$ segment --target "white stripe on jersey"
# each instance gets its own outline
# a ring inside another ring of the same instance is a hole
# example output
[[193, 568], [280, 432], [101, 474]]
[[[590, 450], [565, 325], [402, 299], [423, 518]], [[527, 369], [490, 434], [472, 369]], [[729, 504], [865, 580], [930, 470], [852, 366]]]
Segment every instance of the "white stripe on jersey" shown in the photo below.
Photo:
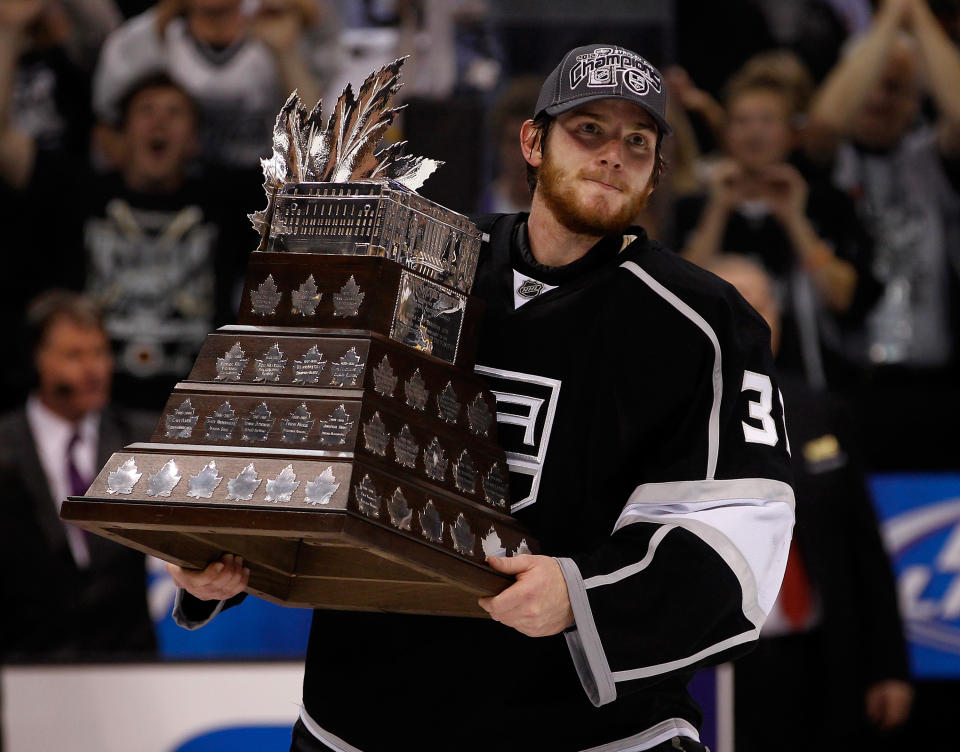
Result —
[[723, 386], [721, 362], [721, 351], [718, 339], [713, 329], [702, 316], [672, 292], [656, 281], [653, 277], [634, 262], [628, 261], [619, 266], [631, 272], [679, 312], [693, 323], [705, 334], [712, 344], [715, 355], [712, 376], [714, 395], [708, 426], [708, 454], [705, 478], [710, 481], [715, 477], [719, 447], [719, 416]]

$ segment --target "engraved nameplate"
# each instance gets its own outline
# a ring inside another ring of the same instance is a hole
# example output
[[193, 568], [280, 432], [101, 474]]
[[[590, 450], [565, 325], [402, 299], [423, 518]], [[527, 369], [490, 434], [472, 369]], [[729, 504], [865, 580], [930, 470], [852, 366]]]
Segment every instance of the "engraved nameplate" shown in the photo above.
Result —
[[237, 423], [236, 414], [229, 402], [225, 402], [215, 411], [205, 419], [206, 434], [205, 439], [213, 441], [221, 441], [229, 439]]
[[244, 441], [265, 441], [274, 422], [272, 415], [265, 402], [261, 402], [241, 423], [242, 431], [241, 439]]
[[351, 275], [349, 279], [338, 293], [333, 293], [334, 311], [334, 317], [352, 317], [358, 315], [359, 308], [366, 294], [362, 292], [356, 282], [354, 276]]
[[421, 411], [425, 410], [428, 397], [428, 392], [425, 387], [425, 383], [420, 373], [420, 369], [416, 369], [409, 379], [404, 385], [404, 390], [406, 401], [409, 406]]
[[305, 500], [309, 503], [314, 505], [319, 504], [323, 505], [329, 503], [334, 493], [339, 489], [340, 483], [336, 481], [331, 467], [327, 467], [324, 471], [313, 480], [307, 483], [305, 491]]
[[407, 425], [404, 425], [398, 435], [394, 440], [394, 448], [397, 462], [401, 465], [410, 468], [414, 468], [416, 464], [416, 460], [419, 453], [419, 446], [416, 442], [412, 433]]
[[410, 530], [412, 525], [412, 519], [413, 513], [407, 502], [402, 490], [398, 487], [392, 496], [387, 502], [387, 507], [390, 518], [391, 524], [399, 529], [406, 530]]
[[278, 382], [280, 375], [287, 362], [279, 348], [279, 343], [275, 343], [267, 352], [262, 359], [255, 360], [255, 364], [257, 375], [254, 379], [255, 382]]
[[445, 451], [440, 445], [438, 440], [435, 436], [424, 451], [424, 462], [426, 473], [429, 477], [440, 482], [444, 480], [448, 461], [445, 455]]
[[380, 498], [374, 484], [368, 475], [365, 475], [361, 483], [355, 486], [355, 494], [358, 506], [361, 512], [365, 515], [376, 518], [379, 517]]
[[401, 276], [401, 282], [389, 338], [453, 363], [456, 359], [466, 303], [466, 296], [405, 272]]
[[374, 388], [377, 393], [385, 397], [392, 397], [397, 384], [398, 378], [396, 373], [391, 366], [387, 356], [385, 355], [378, 366], [374, 371]]
[[296, 443], [305, 441], [313, 425], [314, 421], [305, 403], [301, 403], [290, 415], [283, 420], [281, 433], [283, 441], [289, 443]]
[[215, 380], [222, 381], [239, 381], [242, 373], [248, 361], [238, 341], [224, 356], [217, 359], [216, 367], [217, 373]]
[[337, 445], [346, 443], [346, 438], [350, 431], [353, 425], [353, 421], [350, 417], [343, 404], [340, 404], [327, 419], [321, 423], [320, 430], [320, 439], [323, 444]]
[[293, 365], [294, 376], [293, 383], [316, 384], [322, 371], [325, 366], [327, 361], [323, 359], [323, 355], [318, 350], [315, 344], [298, 360], [294, 360]]
[[250, 295], [252, 312], [262, 316], [274, 315], [282, 294], [279, 292], [271, 273], [259, 286], [256, 290], [251, 290]]
[[386, 449], [389, 443], [390, 435], [386, 430], [385, 426], [377, 411], [368, 422], [363, 427], [365, 446], [367, 450], [382, 457], [386, 457]]
[[438, 408], [438, 416], [448, 423], [457, 423], [461, 409], [461, 405], [453, 388], [452, 383], [448, 382], [446, 386], [437, 398]]
[[190, 399], [186, 399], [174, 412], [168, 414], [165, 419], [166, 431], [167, 438], [190, 438], [194, 427], [198, 419], [195, 409], [192, 406]]
[[358, 377], [362, 370], [364, 365], [355, 348], [351, 347], [349, 351], [342, 357], [340, 361], [331, 364], [332, 383], [341, 387], [354, 386]]
[[314, 315], [322, 296], [318, 291], [313, 275], [311, 273], [297, 290], [293, 291], [291, 297], [291, 312], [305, 317]]
[[492, 424], [493, 418], [492, 414], [486, 401], [482, 395], [478, 393], [467, 409], [468, 425], [471, 432], [478, 436], [487, 436], [489, 429]]
[[263, 480], [259, 478], [253, 463], [249, 463], [235, 478], [228, 480], [228, 487], [227, 500], [249, 501]]

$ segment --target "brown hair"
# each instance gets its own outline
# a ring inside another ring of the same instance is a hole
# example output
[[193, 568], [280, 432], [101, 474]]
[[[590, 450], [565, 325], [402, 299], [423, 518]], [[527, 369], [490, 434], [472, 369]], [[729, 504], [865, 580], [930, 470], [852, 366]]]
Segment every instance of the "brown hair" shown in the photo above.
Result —
[[26, 316], [29, 350], [34, 356], [42, 346], [50, 329], [57, 320], [66, 319], [84, 328], [96, 328], [106, 333], [101, 309], [88, 298], [76, 292], [60, 289], [50, 289], [38, 295], [28, 304]]

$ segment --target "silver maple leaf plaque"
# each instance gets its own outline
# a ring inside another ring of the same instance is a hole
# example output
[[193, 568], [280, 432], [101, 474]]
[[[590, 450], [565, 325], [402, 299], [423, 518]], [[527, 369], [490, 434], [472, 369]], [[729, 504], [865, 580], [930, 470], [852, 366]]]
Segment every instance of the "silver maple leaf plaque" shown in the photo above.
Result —
[[424, 411], [427, 403], [429, 393], [426, 389], [426, 386], [418, 367], [414, 372], [409, 379], [404, 385], [404, 391], [407, 404], [417, 410]]
[[470, 456], [467, 450], [463, 450], [459, 458], [454, 465], [453, 473], [455, 486], [465, 493], [473, 494], [476, 488], [477, 474]]
[[205, 439], [212, 441], [225, 441], [229, 439], [237, 423], [237, 419], [236, 414], [229, 402], [225, 402], [207, 417], [205, 421], [206, 432]]
[[401, 429], [399, 433], [394, 440], [394, 450], [397, 463], [408, 468], [414, 468], [416, 465], [416, 460], [419, 453], [419, 447], [409, 426], [405, 424]]
[[495, 528], [491, 526], [486, 536], [482, 539], [481, 544], [485, 557], [501, 557], [506, 556], [506, 550]]
[[291, 298], [291, 313], [306, 317], [313, 316], [320, 301], [321, 301], [322, 295], [318, 290], [316, 283], [312, 274], [310, 274], [297, 290], [293, 291]]
[[189, 477], [187, 496], [200, 499], [210, 499], [222, 480], [222, 477], [218, 475], [215, 461], [211, 461], [198, 473]]
[[385, 355], [378, 366], [373, 372], [374, 380], [374, 388], [377, 393], [385, 397], [392, 397], [397, 384], [398, 378], [396, 373], [391, 366], [388, 357]]
[[265, 441], [275, 421], [266, 403], [262, 402], [241, 421], [241, 440], [254, 442]]
[[511, 554], [512, 556], [521, 555], [526, 555], [531, 554], [531, 550], [528, 545], [525, 539], [522, 539], [518, 545], [515, 551]]
[[267, 277], [256, 290], [250, 290], [251, 310], [252, 312], [262, 316], [270, 316], [274, 314], [282, 296], [278, 289], [271, 273]]
[[249, 463], [235, 478], [228, 480], [228, 489], [227, 500], [248, 501], [252, 499], [254, 493], [260, 485], [262, 481], [259, 477], [253, 463]]
[[329, 503], [333, 495], [340, 488], [340, 483], [336, 481], [331, 467], [327, 467], [324, 471], [313, 480], [307, 483], [305, 491], [305, 499], [308, 503], [316, 505], [318, 504], [323, 505]]
[[365, 475], [361, 482], [355, 486], [355, 494], [357, 503], [360, 510], [364, 515], [375, 518], [379, 518], [380, 499], [375, 486], [369, 475]]
[[469, 429], [477, 436], [487, 436], [490, 426], [492, 425], [493, 417], [485, 399], [482, 394], [478, 393], [467, 409], [468, 425]]
[[134, 458], [129, 458], [114, 471], [108, 474], [107, 489], [108, 493], [126, 495], [132, 493], [132, 489], [137, 483], [141, 477], [142, 473], [138, 469]]
[[314, 384], [318, 383], [319, 377], [327, 362], [323, 357], [323, 354], [319, 352], [317, 346], [313, 345], [299, 360], [294, 360], [293, 365], [294, 376], [293, 383]]
[[341, 445], [345, 443], [347, 436], [352, 428], [354, 422], [350, 415], [346, 410], [344, 404], [340, 404], [327, 419], [321, 423], [320, 432], [320, 439], [322, 443], [330, 445]]
[[448, 423], [456, 423], [459, 418], [461, 407], [451, 382], [449, 381], [437, 398], [438, 412], [438, 416]]
[[275, 343], [268, 350], [262, 359], [255, 359], [255, 365], [257, 373], [254, 379], [255, 382], [278, 382], [280, 375], [287, 362], [279, 348], [279, 343]]
[[507, 477], [504, 472], [502, 466], [498, 463], [494, 463], [488, 473], [483, 476], [482, 484], [485, 498], [488, 503], [497, 507], [505, 507], [506, 503], [507, 487]]
[[224, 356], [217, 359], [216, 367], [217, 373], [215, 380], [220, 381], [240, 381], [242, 372], [248, 361], [243, 350], [238, 341]]
[[435, 543], [441, 542], [443, 533], [443, 523], [437, 510], [432, 500], [428, 500], [424, 508], [419, 514], [419, 520], [422, 534], [428, 540]]
[[281, 432], [282, 440], [287, 443], [298, 443], [305, 442], [312, 428], [314, 421], [305, 403], [301, 403], [294, 411], [283, 420]]
[[469, 525], [464, 515], [460, 513], [455, 522], [451, 527], [451, 535], [455, 550], [460, 553], [466, 556], [472, 556], [475, 548], [476, 538]]
[[445, 455], [445, 451], [441, 446], [437, 437], [434, 437], [424, 451], [424, 462], [426, 473], [430, 478], [439, 481], [443, 481], [445, 477], [448, 461]]
[[351, 347], [338, 362], [331, 364], [332, 381], [331, 383], [341, 387], [354, 386], [364, 366], [363, 361], [357, 353], [355, 347]]
[[390, 435], [386, 430], [385, 425], [380, 417], [379, 412], [375, 412], [369, 421], [363, 426], [364, 440], [366, 449], [382, 457], [386, 457], [386, 450], [390, 439]]
[[387, 501], [387, 507], [390, 518], [391, 524], [401, 530], [411, 530], [413, 513], [401, 489], [398, 487]]
[[334, 316], [339, 317], [353, 317], [358, 315], [360, 307], [365, 297], [365, 293], [361, 291], [356, 282], [355, 278], [352, 274], [347, 281], [341, 288], [339, 292], [333, 294], [334, 309]]
[[166, 462], [155, 474], [148, 476], [146, 495], [153, 497], [169, 497], [173, 489], [175, 488], [182, 478], [176, 465], [173, 459]]
[[198, 419], [196, 412], [191, 403], [190, 399], [186, 399], [174, 412], [168, 413], [165, 419], [166, 435], [169, 438], [190, 438], [194, 427]]
[[300, 482], [296, 480], [296, 476], [293, 469], [292, 464], [288, 464], [279, 474], [276, 478], [267, 480], [266, 489], [265, 500], [269, 502], [286, 502], [290, 501], [294, 492], [299, 487]]

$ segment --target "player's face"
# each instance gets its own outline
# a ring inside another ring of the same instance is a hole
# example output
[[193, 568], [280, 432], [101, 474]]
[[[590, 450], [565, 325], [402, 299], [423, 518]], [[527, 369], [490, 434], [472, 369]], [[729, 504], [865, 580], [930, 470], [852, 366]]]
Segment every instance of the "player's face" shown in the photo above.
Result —
[[546, 152], [539, 167], [537, 191], [546, 206], [562, 225], [573, 232], [597, 236], [621, 232], [630, 226], [646, 203], [653, 188], [652, 178], [656, 156], [657, 125], [642, 107], [620, 99], [604, 99], [585, 104], [559, 116], [549, 131]]
[[96, 326], [83, 326], [67, 318], [59, 318], [50, 325], [36, 355], [36, 364], [40, 394], [43, 401], [55, 411], [70, 420], [78, 420], [89, 412], [102, 409], [109, 399], [112, 368], [112, 359], [109, 342], [104, 332]]
[[785, 98], [776, 92], [763, 90], [744, 91], [734, 98], [728, 106], [726, 136], [727, 151], [748, 171], [755, 171], [784, 161], [789, 154], [793, 141], [793, 133], [789, 120], [789, 107]]
[[123, 131], [124, 152], [126, 161], [125, 170], [134, 172], [140, 183], [163, 183], [178, 179], [186, 163], [193, 155], [196, 144], [196, 127], [194, 110], [186, 96], [176, 88], [166, 87], [147, 88], [138, 93], [129, 104]]

